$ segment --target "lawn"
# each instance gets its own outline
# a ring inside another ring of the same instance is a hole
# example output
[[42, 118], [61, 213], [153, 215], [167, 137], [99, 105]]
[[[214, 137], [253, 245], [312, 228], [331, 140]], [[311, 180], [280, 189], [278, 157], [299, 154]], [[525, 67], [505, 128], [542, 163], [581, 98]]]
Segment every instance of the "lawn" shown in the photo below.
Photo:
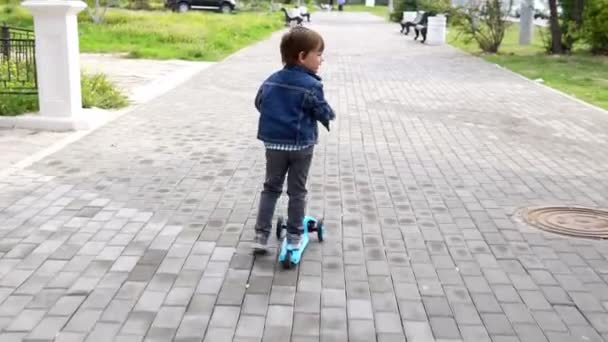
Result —
[[515, 23], [508, 30], [498, 54], [482, 54], [475, 42], [466, 42], [458, 30], [454, 28], [450, 28], [447, 39], [450, 44], [470, 53], [480, 56], [490, 62], [500, 65], [531, 79], [542, 79], [547, 85], [585, 101], [608, 110], [608, 56], [594, 56], [587, 53], [580, 47], [574, 54], [566, 56], [559, 56], [547, 55], [544, 50], [543, 35], [538, 27], [534, 31], [533, 44], [521, 47], [518, 43], [519, 27]]
[[[173, 59], [217, 61], [238, 50], [252, 43], [268, 37], [272, 32], [283, 27], [281, 13], [241, 13], [230, 15], [208, 12], [191, 12], [184, 14], [173, 13], [168, 11], [134, 11], [118, 9], [109, 9], [104, 24], [99, 25], [93, 24], [84, 11], [79, 17], [80, 47], [82, 52], [123, 52], [134, 58]], [[2, 6], [0, 10], [0, 22], [6, 22], [10, 25], [28, 28], [32, 26], [32, 18], [26, 10], [20, 7], [12, 7]]]
[[[364, 12], [368, 12], [381, 17], [388, 19], [388, 7], [379, 5], [373, 7], [369, 7], [364, 5], [350, 5], [348, 4], [343, 7], [344, 11], [349, 12], [347, 11]], [[336, 5], [336, 9], [337, 11], [337, 7]]]

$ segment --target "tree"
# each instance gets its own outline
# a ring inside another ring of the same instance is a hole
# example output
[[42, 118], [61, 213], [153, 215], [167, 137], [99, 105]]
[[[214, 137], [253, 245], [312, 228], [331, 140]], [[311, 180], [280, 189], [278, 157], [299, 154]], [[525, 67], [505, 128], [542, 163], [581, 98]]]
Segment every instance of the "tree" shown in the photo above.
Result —
[[488, 0], [476, 5], [472, 4], [463, 9], [463, 18], [465, 19], [458, 24], [463, 27], [463, 31], [471, 38], [475, 40], [483, 52], [493, 53], [497, 52], [504, 38], [506, 30], [511, 24], [507, 19], [507, 15], [513, 3], [509, 2], [509, 6], [504, 6], [502, 0]]
[[562, 33], [559, 21], [557, 9], [557, 0], [549, 0], [550, 17], [550, 21], [551, 43], [550, 52], [555, 54], [559, 54], [563, 53], [562, 38]]
[[112, 4], [110, 0], [105, 0], [102, 5], [101, 0], [87, 0], [87, 12], [92, 21], [96, 24], [102, 23], [105, 17], [107, 10]]

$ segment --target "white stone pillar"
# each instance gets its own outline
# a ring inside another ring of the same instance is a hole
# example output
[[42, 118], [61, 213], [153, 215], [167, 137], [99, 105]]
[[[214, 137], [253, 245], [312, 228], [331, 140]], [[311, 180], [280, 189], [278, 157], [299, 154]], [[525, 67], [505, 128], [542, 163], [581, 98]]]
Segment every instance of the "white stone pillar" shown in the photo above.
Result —
[[36, 45], [36, 56], [38, 91], [40, 111], [38, 120], [39, 126], [34, 128], [58, 130], [80, 129], [78, 123], [82, 108], [80, 74], [79, 48], [77, 14], [88, 6], [84, 2], [77, 0], [27, 0], [21, 4], [33, 14]]
[[447, 21], [445, 15], [437, 15], [428, 17], [427, 30], [427, 38], [426, 43], [429, 45], [441, 45], [445, 44], [446, 38], [446, 23]]
[[519, 45], [528, 45], [531, 43], [533, 30], [534, 20], [533, 18], [534, 2], [533, 0], [524, 0], [521, 2], [520, 13], [520, 24]]

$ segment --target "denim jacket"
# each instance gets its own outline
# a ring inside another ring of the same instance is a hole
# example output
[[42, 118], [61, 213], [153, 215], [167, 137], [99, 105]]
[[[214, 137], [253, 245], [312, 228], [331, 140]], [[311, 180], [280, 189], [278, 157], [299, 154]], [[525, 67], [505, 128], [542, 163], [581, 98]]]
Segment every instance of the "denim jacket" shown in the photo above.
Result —
[[271, 75], [260, 87], [255, 99], [255, 106], [260, 113], [257, 138], [267, 143], [294, 145], [299, 146], [312, 145], [317, 143], [318, 135], [317, 121], [321, 122], [329, 131], [329, 122], [335, 118], [334, 112], [324, 98], [323, 87], [320, 77], [300, 66], [287, 66]]

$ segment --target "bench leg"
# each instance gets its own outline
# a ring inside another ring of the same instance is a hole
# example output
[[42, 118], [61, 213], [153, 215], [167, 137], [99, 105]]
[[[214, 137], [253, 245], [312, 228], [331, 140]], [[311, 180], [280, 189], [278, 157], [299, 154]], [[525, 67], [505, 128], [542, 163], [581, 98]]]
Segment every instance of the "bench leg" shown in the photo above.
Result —
[[410, 29], [410, 28], [412, 25], [412, 24], [408, 22], [408, 23], [405, 24], [405, 35], [409, 35]]

